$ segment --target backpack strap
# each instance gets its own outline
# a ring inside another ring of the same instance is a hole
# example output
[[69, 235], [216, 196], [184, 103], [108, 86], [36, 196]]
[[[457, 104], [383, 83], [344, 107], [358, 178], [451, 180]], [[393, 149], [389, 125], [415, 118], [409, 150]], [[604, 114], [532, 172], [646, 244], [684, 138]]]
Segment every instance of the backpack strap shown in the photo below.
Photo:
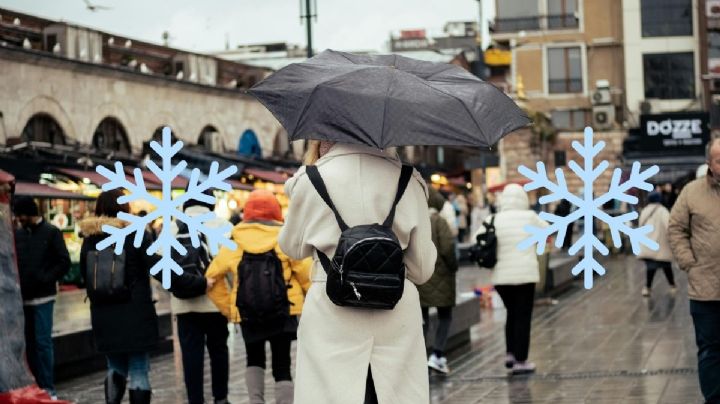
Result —
[[306, 172], [312, 184], [318, 193], [321, 197], [334, 213], [337, 222], [342, 232], [349, 228], [340, 215], [333, 203], [331, 199], [324, 183], [318, 169], [316, 165], [308, 165], [306, 168]]
[[391, 227], [394, 221], [396, 207], [403, 195], [409, 183], [413, 170], [412, 166], [403, 164], [402, 167], [397, 190], [395, 198], [390, 212], [388, 216], [383, 223], [383, 226], [387, 227]]

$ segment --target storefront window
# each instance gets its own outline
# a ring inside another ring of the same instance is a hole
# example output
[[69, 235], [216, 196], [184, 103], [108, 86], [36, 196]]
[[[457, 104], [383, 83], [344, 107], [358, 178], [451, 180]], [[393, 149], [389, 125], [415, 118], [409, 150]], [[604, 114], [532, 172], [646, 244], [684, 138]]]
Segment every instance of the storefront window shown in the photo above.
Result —
[[693, 52], [687, 52], [685, 53], [645, 54], [643, 58], [645, 98], [668, 99], [689, 99], [694, 98], [695, 87]]
[[682, 36], [692, 36], [693, 24], [693, 12], [691, 0], [641, 0], [641, 14], [642, 36], [647, 37]]
[[548, 92], [552, 94], [571, 93], [581, 93], [583, 90], [583, 77], [581, 55], [581, 49], [578, 45], [574, 47], [558, 48], [551, 48], [547, 49], [548, 86]]

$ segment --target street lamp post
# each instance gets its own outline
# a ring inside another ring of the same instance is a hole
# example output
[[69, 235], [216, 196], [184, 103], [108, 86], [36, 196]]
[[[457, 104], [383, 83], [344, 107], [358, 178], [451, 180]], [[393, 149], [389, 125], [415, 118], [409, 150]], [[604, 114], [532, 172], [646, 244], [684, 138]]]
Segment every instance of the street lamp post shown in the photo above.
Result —
[[316, 0], [305, 0], [303, 8], [303, 0], [300, 0], [301, 17], [301, 23], [304, 18], [306, 20], [307, 36], [307, 57], [310, 58], [313, 56], [312, 38], [312, 18], [315, 18], [315, 21], [317, 21], [317, 5]]

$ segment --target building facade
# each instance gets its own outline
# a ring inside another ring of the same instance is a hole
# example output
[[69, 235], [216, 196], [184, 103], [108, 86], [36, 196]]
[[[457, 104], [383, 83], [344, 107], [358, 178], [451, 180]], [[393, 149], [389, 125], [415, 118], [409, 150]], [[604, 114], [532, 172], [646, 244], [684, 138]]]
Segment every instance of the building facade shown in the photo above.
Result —
[[214, 151], [230, 152], [238, 150], [241, 135], [249, 129], [256, 135], [264, 156], [287, 155], [289, 147], [279, 124], [261, 104], [245, 94], [244, 90], [269, 74], [270, 70], [148, 43], [81, 27], [0, 9], [0, 120], [1, 142], [7, 146], [30, 141], [83, 146], [138, 155], [148, 141], [158, 137], [162, 126], [169, 126], [176, 137], [191, 145], [200, 144]]

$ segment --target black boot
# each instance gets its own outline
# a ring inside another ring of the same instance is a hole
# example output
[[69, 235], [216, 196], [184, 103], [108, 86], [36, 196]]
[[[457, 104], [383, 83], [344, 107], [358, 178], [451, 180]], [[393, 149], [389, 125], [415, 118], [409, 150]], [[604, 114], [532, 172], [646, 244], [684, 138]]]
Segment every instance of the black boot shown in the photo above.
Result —
[[151, 400], [151, 390], [144, 390], [134, 389], [129, 391], [130, 404], [150, 404]]
[[118, 373], [112, 371], [111, 374], [107, 376], [104, 383], [105, 391], [105, 398], [106, 404], [121, 404], [125, 391], [126, 385], [126, 378]]

